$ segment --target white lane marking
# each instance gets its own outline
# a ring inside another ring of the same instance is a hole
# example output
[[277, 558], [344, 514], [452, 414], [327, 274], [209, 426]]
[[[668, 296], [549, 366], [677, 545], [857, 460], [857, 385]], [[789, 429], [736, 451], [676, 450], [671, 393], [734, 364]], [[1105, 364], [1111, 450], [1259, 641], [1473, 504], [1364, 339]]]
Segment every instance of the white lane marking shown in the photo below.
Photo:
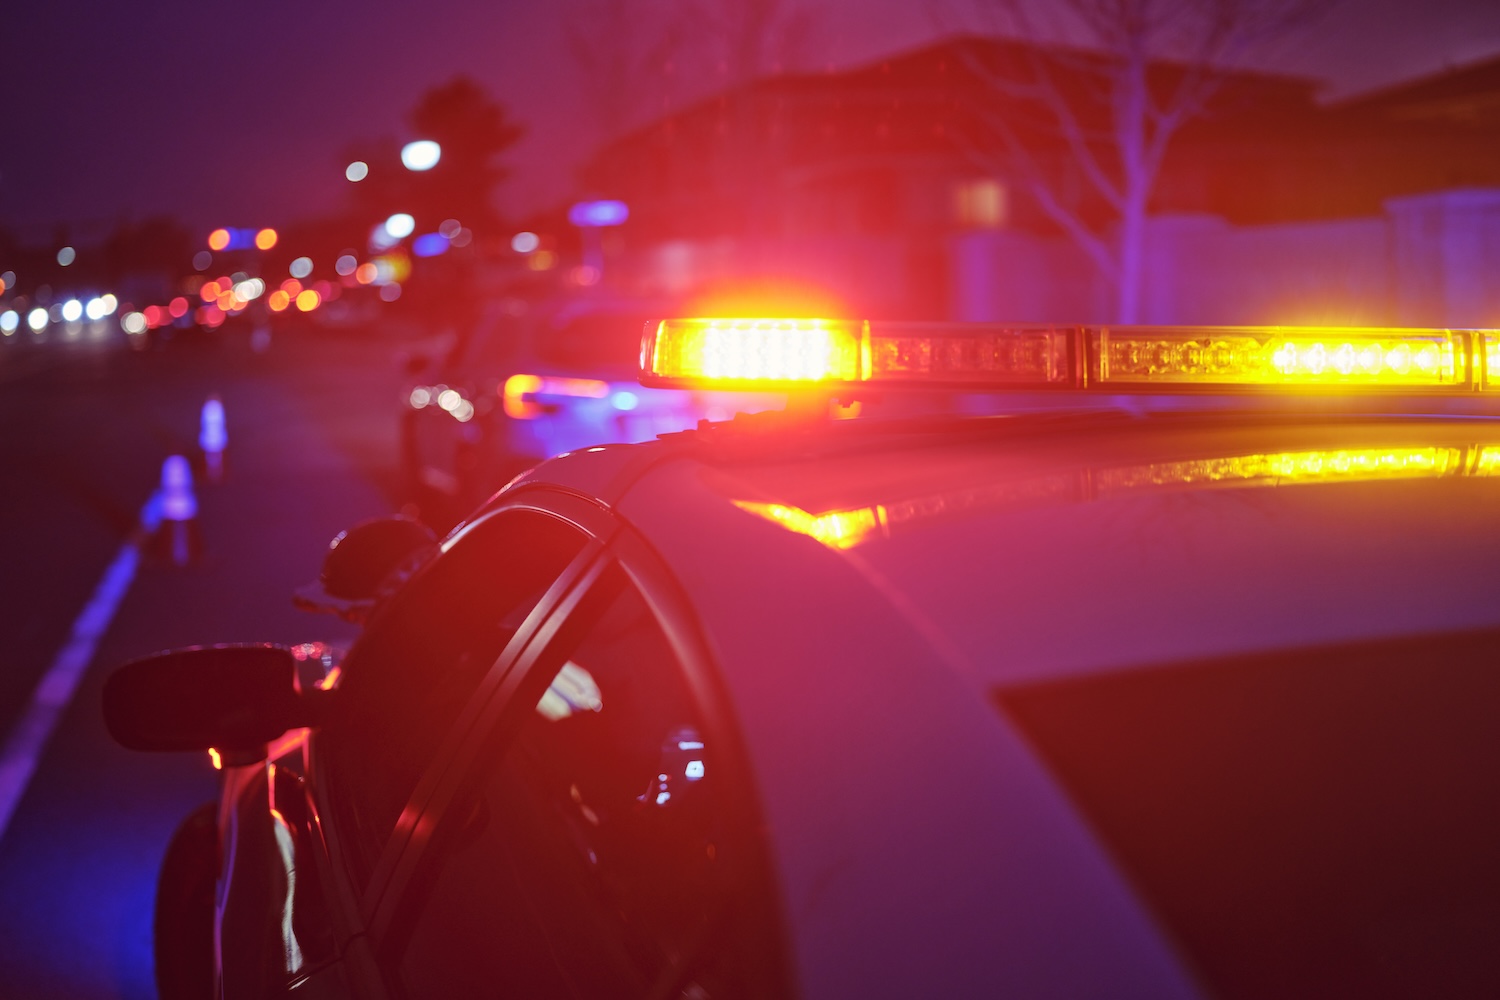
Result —
[[142, 544], [160, 524], [160, 500], [155, 494], [142, 510], [139, 524], [105, 572], [91, 598], [74, 621], [69, 638], [39, 682], [26, 709], [0, 751], [0, 841], [4, 836], [16, 809], [33, 776], [47, 742], [76, 691], [102, 637], [132, 581], [138, 566]]

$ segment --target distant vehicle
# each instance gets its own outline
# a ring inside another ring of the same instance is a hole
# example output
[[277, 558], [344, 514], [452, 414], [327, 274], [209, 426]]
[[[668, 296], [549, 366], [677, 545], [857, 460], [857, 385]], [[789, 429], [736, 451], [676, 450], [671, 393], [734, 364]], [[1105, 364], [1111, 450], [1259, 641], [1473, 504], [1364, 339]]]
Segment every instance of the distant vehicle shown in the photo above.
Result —
[[781, 407], [785, 397], [769, 393], [671, 392], [641, 387], [637, 379], [642, 328], [649, 316], [670, 313], [665, 304], [600, 296], [579, 296], [536, 304], [512, 300], [491, 308], [474, 330], [462, 332], [444, 356], [417, 364], [412, 374], [422, 380], [410, 386], [401, 403], [399, 440], [406, 487], [428, 522], [445, 528], [522, 471], [545, 458], [584, 447], [638, 441], [693, 426], [700, 419], [723, 420], [742, 410], [751, 412]]
[[[158, 899], [160, 977], [199, 996], [691, 998], [1403, 998], [1500, 996], [1500, 863], [1500, 364], [1500, 331], [1023, 327], [686, 319], [649, 329], [643, 381], [693, 391], [765, 384], [797, 405], [637, 443], [603, 446], [544, 462], [490, 500], [439, 545], [410, 521], [373, 522], [330, 549], [315, 604], [366, 623], [344, 660], [269, 644], [176, 651], [126, 665], [105, 685], [106, 719], [119, 740], [138, 749], [215, 750], [225, 766], [221, 801], [186, 825], [169, 850]], [[916, 387], [945, 392], [1037, 390], [1053, 402], [1004, 416], [881, 416], [877, 400]], [[1169, 409], [1098, 407], [1123, 393], [1172, 395]], [[874, 403], [856, 419], [832, 419], [830, 398]]]

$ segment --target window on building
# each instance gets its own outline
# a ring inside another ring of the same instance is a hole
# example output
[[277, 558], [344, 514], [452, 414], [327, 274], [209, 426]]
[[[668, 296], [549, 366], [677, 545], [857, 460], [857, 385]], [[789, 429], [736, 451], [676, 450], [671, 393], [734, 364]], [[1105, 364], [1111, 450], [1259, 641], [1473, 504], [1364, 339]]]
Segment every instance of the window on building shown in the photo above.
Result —
[[1007, 188], [1000, 180], [993, 178], [968, 179], [953, 185], [953, 219], [960, 228], [981, 229], [998, 229], [1007, 225], [1009, 205]]

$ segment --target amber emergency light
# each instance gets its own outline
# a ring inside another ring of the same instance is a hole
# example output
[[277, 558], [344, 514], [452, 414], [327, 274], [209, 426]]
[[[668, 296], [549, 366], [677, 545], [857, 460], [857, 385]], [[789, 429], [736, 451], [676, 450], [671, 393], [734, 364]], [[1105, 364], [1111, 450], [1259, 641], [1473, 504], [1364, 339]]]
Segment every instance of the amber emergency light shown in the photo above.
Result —
[[652, 321], [645, 326], [641, 357], [641, 382], [649, 387], [782, 389], [860, 385], [1038, 389], [1098, 389], [1113, 392], [1315, 390], [1453, 394], [1500, 391], [1500, 330], [1304, 327], [1085, 326], [897, 323], [815, 318], [689, 318]]

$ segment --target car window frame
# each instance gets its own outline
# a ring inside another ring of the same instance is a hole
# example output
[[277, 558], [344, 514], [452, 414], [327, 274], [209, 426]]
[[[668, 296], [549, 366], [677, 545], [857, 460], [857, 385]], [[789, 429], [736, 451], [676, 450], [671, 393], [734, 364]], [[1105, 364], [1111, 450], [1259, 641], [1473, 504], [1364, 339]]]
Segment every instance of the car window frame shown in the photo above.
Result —
[[470, 700], [436, 754], [421, 773], [394, 828], [388, 833], [369, 878], [363, 881], [353, 867], [339, 815], [330, 799], [329, 753], [317, 751], [321, 733], [311, 732], [310, 775], [313, 799], [319, 815], [325, 818], [321, 831], [331, 880], [330, 916], [338, 925], [335, 929], [342, 942], [364, 935], [393, 871], [426, 808], [434, 782], [448, 766], [462, 734], [472, 722], [470, 708], [477, 698], [485, 702], [514, 666], [539, 639], [546, 643], [548, 622], [556, 622], [555, 610], [578, 597], [581, 583], [590, 578], [588, 570], [598, 564], [610, 526], [596, 522], [591, 530], [581, 527], [578, 520], [594, 520], [598, 508], [579, 497], [568, 495], [555, 498], [544, 506], [527, 499], [492, 510], [462, 526], [442, 544], [445, 551], [461, 541], [462, 537], [508, 511], [531, 511], [559, 520], [579, 531], [583, 546], [554, 579], [477, 683]]
[[[740, 792], [723, 797], [726, 827], [734, 832], [722, 845], [737, 858], [747, 891], [743, 911], [752, 915], [759, 953], [767, 957], [762, 974], [769, 983], [791, 984], [790, 936], [783, 925], [785, 911], [760, 808], [760, 796], [741, 732], [717, 675], [709, 641], [692, 611], [688, 596], [655, 551], [632, 527], [599, 508], [574, 523], [593, 534], [600, 547], [588, 546], [572, 569], [578, 569], [577, 584], [547, 608], [545, 620], [529, 631], [515, 655], [496, 667], [501, 683], [494, 687], [462, 737], [452, 741], [437, 779], [443, 783], [424, 800], [422, 812], [409, 817], [412, 832], [390, 856], [391, 870], [379, 896], [361, 914], [376, 951], [399, 924], [424, 864], [433, 835], [475, 763], [506, 716], [516, 717], [517, 697], [539, 696], [558, 668], [547, 656], [564, 628], [591, 628], [621, 590], [600, 585], [610, 570], [617, 570], [620, 583], [638, 592], [664, 635], [704, 725], [723, 749], [716, 757], [716, 771], [725, 774], [725, 785]], [[684, 957], [677, 971], [688, 971], [696, 953]], [[554, 493], [548, 503], [573, 499]]]

